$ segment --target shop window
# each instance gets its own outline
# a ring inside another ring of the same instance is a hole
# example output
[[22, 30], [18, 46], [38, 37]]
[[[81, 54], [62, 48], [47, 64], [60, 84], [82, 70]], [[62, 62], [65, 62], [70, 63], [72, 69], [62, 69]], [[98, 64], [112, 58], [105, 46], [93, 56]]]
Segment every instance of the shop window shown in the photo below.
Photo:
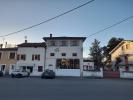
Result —
[[79, 59], [57, 59], [56, 62], [56, 67], [60, 69], [79, 69], [80, 63]]

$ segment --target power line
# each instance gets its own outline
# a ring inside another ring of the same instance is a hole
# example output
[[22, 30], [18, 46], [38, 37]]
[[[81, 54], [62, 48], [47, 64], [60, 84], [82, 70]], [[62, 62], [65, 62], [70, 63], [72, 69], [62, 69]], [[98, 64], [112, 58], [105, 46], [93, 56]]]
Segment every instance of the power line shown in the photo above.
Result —
[[108, 29], [118, 25], [128, 20], [133, 18], [133, 16], [129, 16], [131, 17], [128, 17], [120, 21], [115, 23], [115, 24], [109, 26], [94, 33], [89, 35], [87, 38], [100, 33]]
[[21, 32], [35, 27], [48, 22], [55, 19], [60, 17], [71, 12], [84, 6], [96, 0], [92, 0], [90, 1], [89, 1], [74, 8], [65, 12], [60, 14], [56, 16], [46, 20], [39, 23], [26, 28], [22, 29], [19, 30], [5, 35], [1, 35], [0, 37], [5, 37], [11, 35], [16, 34]]

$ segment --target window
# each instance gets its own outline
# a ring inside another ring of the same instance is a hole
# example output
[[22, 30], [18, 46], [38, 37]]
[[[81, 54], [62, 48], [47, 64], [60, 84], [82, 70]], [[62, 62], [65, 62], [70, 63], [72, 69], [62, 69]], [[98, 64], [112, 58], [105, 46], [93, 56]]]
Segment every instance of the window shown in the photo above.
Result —
[[1, 65], [1, 71], [4, 71], [6, 66], [7, 65]]
[[38, 55], [34, 55], [36, 61], [37, 59], [38, 61]]
[[66, 53], [62, 53], [62, 56], [66, 56]]
[[15, 53], [10, 53], [9, 59], [15, 59]]
[[124, 46], [122, 46], [121, 49], [124, 50]]
[[54, 41], [50, 41], [50, 46], [56, 46], [56, 42]]
[[55, 54], [54, 53], [50, 53], [50, 56], [54, 56]]
[[32, 60], [34, 60], [34, 55], [32, 55]]
[[20, 55], [17, 55], [17, 60], [21, 59], [20, 58]]
[[77, 53], [73, 53], [72, 56], [77, 56]]
[[24, 55], [21, 55], [21, 60], [26, 60], [26, 55], [22, 54]]
[[2, 53], [0, 51], [0, 60], [2, 57]]
[[38, 66], [38, 72], [42, 72], [43, 70], [43, 66]]
[[126, 44], [126, 49], [129, 49], [130, 47], [130, 45], [128, 44]]
[[27, 66], [27, 71], [31, 73], [33, 72], [33, 66]]
[[36, 55], [32, 55], [32, 60], [40, 60], [40, 55], [38, 54], [34, 54]]
[[74, 40], [72, 41], [71, 42], [71, 46], [79, 46], [79, 41]]
[[79, 59], [57, 59], [56, 63], [56, 67], [60, 69], [79, 69], [80, 63]]
[[11, 64], [10, 67], [11, 65], [11, 70], [14, 70], [15, 68], [15, 64]]
[[60, 43], [60, 46], [68, 46], [68, 42], [66, 41], [60, 41], [61, 45]]
[[38, 60], [40, 60], [40, 55], [36, 55], [38, 56]]

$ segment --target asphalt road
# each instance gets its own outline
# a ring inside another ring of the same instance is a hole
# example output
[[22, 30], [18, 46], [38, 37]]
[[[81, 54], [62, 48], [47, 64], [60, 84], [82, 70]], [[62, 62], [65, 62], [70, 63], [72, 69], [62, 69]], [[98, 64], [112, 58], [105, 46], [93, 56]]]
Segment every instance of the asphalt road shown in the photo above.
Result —
[[16, 79], [8, 78], [0, 78], [0, 100], [133, 100], [133, 80], [129, 80], [111, 79], [90, 79], [70, 78], [59, 78], [50, 80], [50, 79], [30, 78], [19, 78], [21, 79], [15, 78]]

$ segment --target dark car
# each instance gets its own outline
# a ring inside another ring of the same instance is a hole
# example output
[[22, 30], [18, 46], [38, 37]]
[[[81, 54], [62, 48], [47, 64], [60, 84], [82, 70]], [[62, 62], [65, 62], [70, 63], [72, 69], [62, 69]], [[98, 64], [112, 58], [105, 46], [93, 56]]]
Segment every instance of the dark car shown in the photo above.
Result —
[[52, 70], [46, 69], [48, 70], [46, 70], [42, 73], [41, 78], [50, 79], [54, 79], [55, 77], [55, 72]]
[[0, 72], [0, 77], [4, 76], [3, 75], [3, 72], [1, 70]]

